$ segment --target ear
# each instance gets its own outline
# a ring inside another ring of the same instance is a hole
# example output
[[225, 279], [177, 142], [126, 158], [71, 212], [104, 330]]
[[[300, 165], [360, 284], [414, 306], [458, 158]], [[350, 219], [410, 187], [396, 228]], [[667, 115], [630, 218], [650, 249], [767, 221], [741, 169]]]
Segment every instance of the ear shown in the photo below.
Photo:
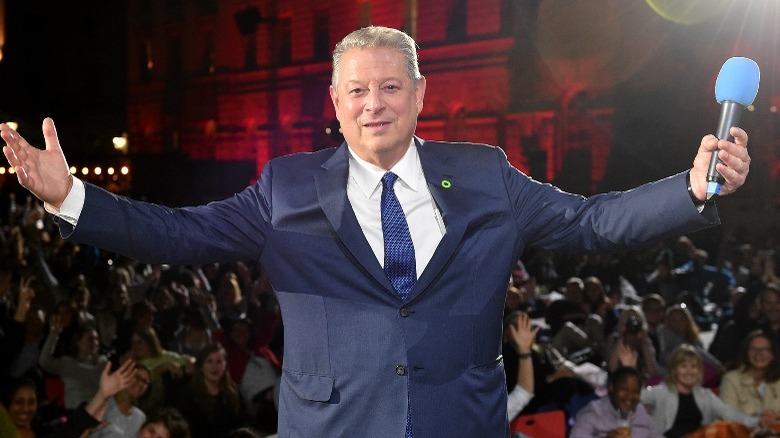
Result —
[[418, 115], [422, 111], [425, 92], [426, 86], [426, 80], [424, 76], [421, 76], [418, 81], [415, 89], [417, 109]]
[[337, 116], [338, 118], [338, 110], [339, 100], [336, 89], [331, 84], [329, 87], [329, 93]]

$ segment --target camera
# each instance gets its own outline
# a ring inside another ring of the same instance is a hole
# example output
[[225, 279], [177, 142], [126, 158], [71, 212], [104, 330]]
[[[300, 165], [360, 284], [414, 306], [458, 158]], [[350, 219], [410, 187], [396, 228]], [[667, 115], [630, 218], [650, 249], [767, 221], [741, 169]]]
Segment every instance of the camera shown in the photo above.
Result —
[[642, 331], [643, 325], [641, 320], [635, 316], [630, 316], [625, 323], [625, 329], [626, 333], [636, 334]]

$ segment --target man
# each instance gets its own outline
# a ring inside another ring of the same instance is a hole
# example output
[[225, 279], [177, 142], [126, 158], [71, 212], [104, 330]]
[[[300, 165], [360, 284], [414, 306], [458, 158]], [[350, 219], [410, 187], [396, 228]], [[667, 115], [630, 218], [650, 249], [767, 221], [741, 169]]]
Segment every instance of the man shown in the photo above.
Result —
[[502, 313], [508, 277], [526, 246], [587, 251], [617, 251], [718, 223], [716, 208], [706, 205], [700, 214], [694, 202], [705, 199], [705, 176], [711, 152], [721, 148], [719, 170], [726, 179], [721, 194], [731, 193], [743, 184], [749, 168], [746, 132], [733, 127], [734, 143], [704, 137], [690, 173], [690, 194], [685, 173], [627, 192], [584, 198], [535, 182], [509, 165], [501, 149], [480, 145], [431, 142], [413, 137], [427, 82], [419, 73], [414, 40], [397, 30], [371, 26], [351, 33], [335, 47], [330, 94], [346, 140], [342, 147], [273, 159], [267, 164], [259, 181], [230, 199], [194, 208], [172, 209], [115, 196], [70, 176], [51, 119], [44, 120], [45, 152], [31, 147], [13, 130], [1, 124], [5, 155], [16, 170], [20, 182], [58, 214], [63, 236], [153, 263], [200, 264], [205, 262], [259, 259], [279, 299], [285, 330], [284, 366], [279, 404], [279, 436], [508, 436], [506, 389], [501, 355]]
[[618, 438], [663, 438], [662, 433], [658, 431], [654, 422], [643, 406], [639, 404], [642, 385], [640, 373], [633, 367], [621, 367], [610, 373], [608, 380], [608, 396], [592, 401], [577, 414], [570, 438], [591, 438], [595, 437]]

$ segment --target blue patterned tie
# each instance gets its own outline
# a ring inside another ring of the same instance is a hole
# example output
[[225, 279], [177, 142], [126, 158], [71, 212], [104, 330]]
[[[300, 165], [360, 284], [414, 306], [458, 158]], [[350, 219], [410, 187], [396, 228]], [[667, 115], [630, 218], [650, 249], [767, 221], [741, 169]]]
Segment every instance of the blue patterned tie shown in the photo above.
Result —
[[398, 176], [391, 172], [386, 172], [382, 179], [383, 189], [381, 200], [381, 217], [384, 240], [384, 271], [403, 301], [405, 300], [416, 282], [416, 266], [414, 249], [406, 219], [400, 204], [394, 192], [394, 184]]
[[[391, 172], [386, 172], [382, 178], [383, 188], [381, 199], [381, 217], [384, 240], [384, 270], [386, 275], [395, 288], [401, 299], [405, 300], [416, 282], [416, 265], [414, 249], [405, 215], [394, 192], [394, 184], [398, 176]], [[413, 438], [411, 423], [411, 413], [410, 402], [408, 404], [405, 438]]]

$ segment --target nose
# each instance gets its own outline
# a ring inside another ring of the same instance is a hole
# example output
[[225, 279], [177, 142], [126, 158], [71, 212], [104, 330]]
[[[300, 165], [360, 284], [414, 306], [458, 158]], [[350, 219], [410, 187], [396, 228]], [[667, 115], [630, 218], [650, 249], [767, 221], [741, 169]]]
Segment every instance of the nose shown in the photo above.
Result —
[[377, 89], [370, 89], [366, 95], [366, 98], [364, 107], [367, 112], [372, 112], [377, 114], [383, 110], [385, 106], [384, 102], [381, 95], [381, 90]]

